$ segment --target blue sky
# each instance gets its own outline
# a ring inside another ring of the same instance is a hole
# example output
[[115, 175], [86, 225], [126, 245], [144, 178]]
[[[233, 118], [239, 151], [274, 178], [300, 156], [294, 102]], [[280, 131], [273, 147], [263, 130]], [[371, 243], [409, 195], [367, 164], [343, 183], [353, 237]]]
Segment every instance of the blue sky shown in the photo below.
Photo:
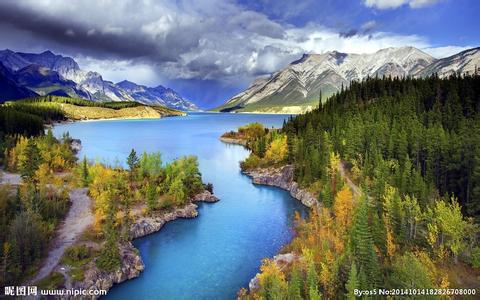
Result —
[[[479, 40], [478, 28], [480, 28], [480, 1], [455, 0], [417, 1], [425, 4], [415, 7], [410, 6], [408, 1], [369, 1], [380, 5], [368, 5], [365, 1], [351, 0], [332, 0], [316, 1], [312, 0], [300, 1], [291, 0], [281, 1], [261, 1], [248, 0], [240, 2], [247, 8], [261, 11], [272, 19], [291, 24], [298, 27], [304, 26], [310, 22], [318, 23], [331, 28], [346, 32], [352, 29], [358, 29], [367, 22], [372, 21], [376, 23], [375, 30], [407, 35], [417, 34], [427, 37], [433, 45], [457, 45], [478, 44]], [[381, 3], [393, 3], [388, 7], [383, 7]], [[395, 3], [405, 3], [396, 7]], [[295, 10], [295, 6], [302, 9]]]
[[38, 52], [48, 50], [75, 58], [83, 69], [98, 71], [107, 79], [116, 82], [126, 79], [153, 87], [159, 84], [171, 87], [204, 108], [214, 107], [247, 87], [255, 77], [271, 74], [306, 53], [320, 53], [334, 50], [353, 53], [371, 53], [385, 47], [414, 46], [436, 57], [445, 57], [470, 47], [480, 46], [479, 27], [480, 1], [474, 0], [251, 0], [160, 0], [156, 1], [142, 0], [76, 0], [68, 1], [42, 0], [0, 1], [0, 47], [20, 51]]

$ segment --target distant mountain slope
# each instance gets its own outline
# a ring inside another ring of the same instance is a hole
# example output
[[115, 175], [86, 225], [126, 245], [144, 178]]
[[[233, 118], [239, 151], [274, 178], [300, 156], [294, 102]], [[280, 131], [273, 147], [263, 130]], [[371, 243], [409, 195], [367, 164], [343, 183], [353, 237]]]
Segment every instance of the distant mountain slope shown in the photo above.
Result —
[[36, 93], [26, 88], [17, 85], [13, 78], [13, 74], [0, 62], [0, 104], [8, 100], [14, 100], [29, 97], [36, 96]]
[[160, 85], [156, 87], [148, 87], [125, 80], [116, 84], [118, 86], [127, 92], [135, 101], [143, 103], [148, 102], [167, 106], [171, 106], [181, 110], [193, 111], [198, 110], [198, 107], [193, 103], [186, 100], [176, 92], [170, 88], [166, 88]]
[[444, 77], [454, 74], [452, 73], [470, 74], [474, 74], [477, 67], [477, 72], [480, 67], [480, 47], [478, 47], [463, 51], [459, 53], [446, 58], [440, 59], [431, 64], [422, 70], [417, 74], [420, 77], [424, 77], [429, 76], [436, 73], [439, 77]]
[[[160, 86], [153, 88], [137, 85], [135, 85], [144, 89], [146, 93], [133, 93], [112, 82], [104, 80], [100, 74], [96, 72], [82, 70], [74, 59], [55, 54], [50, 51], [46, 51], [38, 54], [15, 52], [7, 49], [0, 52], [0, 60], [11, 73], [17, 75], [17, 85], [28, 88], [42, 95], [50, 94], [59, 95], [67, 95], [71, 97], [79, 97], [90, 100], [97, 101], [137, 101], [146, 104], [160, 104], [171, 108], [185, 110], [199, 110], [196, 106], [171, 89]], [[0, 97], [2, 93], [0, 90]]]
[[352, 80], [360, 81], [368, 77], [395, 76], [399, 77], [412, 76], [427, 76], [437, 72], [440, 76], [445, 76], [454, 72], [460, 72], [473, 71], [478, 61], [478, 48], [468, 50], [448, 58], [438, 60], [414, 47], [403, 47], [399, 48], [388, 48], [380, 50], [372, 54], [350, 54], [334, 51], [321, 54], [304, 54], [302, 58], [293, 62], [282, 70], [267, 78], [263, 77], [256, 80], [243, 92], [234, 96], [216, 110], [221, 111], [246, 111], [295, 113], [307, 111], [318, 105], [320, 90], [323, 99], [349, 85]]
[[86, 92], [80, 89], [78, 89], [76, 83], [70, 80], [66, 80], [58, 73], [40, 65], [36, 64], [32, 64], [16, 71], [13, 76], [17, 85], [25, 87], [35, 92], [40, 95], [50, 95], [48, 94], [67, 96], [77, 98], [83, 98], [90, 99], [90, 95]]

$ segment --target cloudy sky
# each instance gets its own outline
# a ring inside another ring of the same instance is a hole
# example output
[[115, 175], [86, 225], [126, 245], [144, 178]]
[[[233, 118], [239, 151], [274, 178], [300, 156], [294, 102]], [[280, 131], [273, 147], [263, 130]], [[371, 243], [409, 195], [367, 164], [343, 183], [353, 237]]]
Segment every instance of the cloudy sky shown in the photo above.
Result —
[[116, 82], [126, 79], [150, 86], [161, 84], [172, 87], [205, 109], [222, 103], [228, 98], [248, 86], [252, 79], [278, 70], [305, 53], [320, 53], [333, 50], [357, 53], [370, 53], [386, 47], [408, 45], [417, 47], [436, 57], [444, 57], [470, 47], [480, 46], [479, 22], [480, 1], [476, 0], [235, 0], [77, 0], [1, 0], [0, 5], [0, 49], [7, 48], [17, 51], [36, 52], [48, 50], [75, 58], [82, 69], [98, 71], [107, 79]]

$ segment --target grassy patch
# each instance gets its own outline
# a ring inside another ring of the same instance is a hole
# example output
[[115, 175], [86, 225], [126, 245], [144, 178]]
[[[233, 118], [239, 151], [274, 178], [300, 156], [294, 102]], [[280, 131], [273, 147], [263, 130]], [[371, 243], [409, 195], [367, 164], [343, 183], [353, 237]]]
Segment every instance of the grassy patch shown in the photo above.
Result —
[[68, 273], [71, 278], [75, 281], [83, 281], [84, 279], [84, 269], [82, 268], [72, 268]]
[[67, 248], [62, 258], [61, 263], [69, 266], [73, 268], [78, 268], [83, 266], [90, 262], [94, 256], [94, 250], [83, 245], [79, 246], [72, 246]]
[[40, 288], [47, 289], [56, 289], [64, 286], [65, 281], [64, 276], [60, 273], [56, 272], [52, 272], [50, 275], [39, 281], [35, 284]]
[[84, 266], [91, 262], [93, 258], [97, 255], [97, 251], [84, 245], [79, 245], [77, 246], [72, 246], [66, 249], [63, 258], [62, 256], [61, 264], [67, 265], [71, 268], [68, 273], [72, 280], [77, 281], [84, 281]]

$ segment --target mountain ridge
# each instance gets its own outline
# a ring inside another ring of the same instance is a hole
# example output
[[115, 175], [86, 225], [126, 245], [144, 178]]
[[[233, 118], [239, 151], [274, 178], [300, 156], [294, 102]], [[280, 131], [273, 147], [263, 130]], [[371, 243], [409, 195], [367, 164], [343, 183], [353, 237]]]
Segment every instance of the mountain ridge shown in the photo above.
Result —
[[[33, 53], [15, 52], [9, 49], [0, 50], [0, 62], [11, 72], [9, 80], [10, 84], [15, 83], [18, 88], [26, 88], [40, 95], [62, 95], [96, 101], [136, 101], [144, 104], [163, 105], [175, 109], [191, 111], [199, 110], [197, 106], [191, 102], [185, 99], [175, 91], [169, 88], [159, 85], [153, 88], [132, 83], [143, 88], [146, 92], [142, 94], [133, 93], [110, 81], [104, 80], [100, 73], [81, 69], [78, 64], [73, 58], [56, 54], [49, 50], [37, 54]], [[26, 68], [30, 68], [29, 72], [25, 72]]]
[[221, 111], [254, 112], [302, 112], [310, 110], [317, 106], [321, 92], [323, 101], [330, 95], [349, 85], [353, 81], [360, 81], [368, 77], [380, 76], [405, 77], [424, 77], [436, 74], [447, 76], [455, 72], [473, 72], [476, 64], [480, 65], [480, 48], [474, 48], [466, 50], [446, 58], [437, 59], [419, 49], [409, 46], [395, 48], [391, 47], [379, 50], [375, 53], [367, 54], [346, 53], [331, 51], [319, 54], [305, 54], [282, 69], [268, 77], [257, 78], [247, 89], [229, 99], [221, 106], [213, 110]]

